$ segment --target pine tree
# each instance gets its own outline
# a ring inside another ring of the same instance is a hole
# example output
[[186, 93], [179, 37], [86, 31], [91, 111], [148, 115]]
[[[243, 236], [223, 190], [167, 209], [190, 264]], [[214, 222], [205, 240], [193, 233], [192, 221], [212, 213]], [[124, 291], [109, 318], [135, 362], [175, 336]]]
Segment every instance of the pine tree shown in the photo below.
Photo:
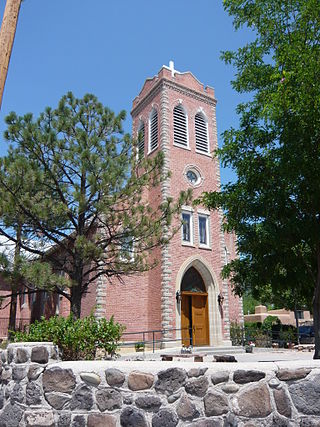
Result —
[[[50, 286], [70, 301], [72, 314], [76, 319], [81, 313], [81, 301], [89, 286], [101, 275], [111, 278], [142, 272], [152, 268], [156, 262], [149, 251], [155, 247], [164, 245], [175, 230], [170, 229], [172, 216], [178, 213], [182, 203], [190, 198], [190, 194], [182, 194], [179, 201], [174, 203], [169, 199], [156, 205], [154, 200], [148, 200], [148, 189], [159, 185], [167, 176], [163, 171], [164, 158], [162, 153], [140, 160], [136, 154], [136, 142], [122, 132], [122, 123], [126, 114], [122, 111], [118, 116], [104, 106], [92, 95], [86, 95], [81, 99], [75, 98], [71, 92], [61, 99], [57, 110], [48, 108], [35, 120], [31, 113], [19, 118], [14, 112], [6, 118], [8, 127], [4, 137], [14, 144], [9, 154], [14, 160], [11, 169], [0, 168], [0, 188], [9, 194], [16, 208], [23, 213], [25, 225], [20, 249], [36, 257], [25, 271], [26, 279], [40, 287], [45, 285], [46, 272], [64, 272], [69, 279], [70, 292], [62, 286], [53, 284], [53, 280], [49, 280]], [[17, 192], [12, 184], [12, 175], [21, 173], [25, 166], [28, 171], [26, 191]], [[13, 243], [18, 241], [9, 226], [0, 228], [0, 234], [6, 235]], [[165, 235], [163, 229], [169, 229]]]

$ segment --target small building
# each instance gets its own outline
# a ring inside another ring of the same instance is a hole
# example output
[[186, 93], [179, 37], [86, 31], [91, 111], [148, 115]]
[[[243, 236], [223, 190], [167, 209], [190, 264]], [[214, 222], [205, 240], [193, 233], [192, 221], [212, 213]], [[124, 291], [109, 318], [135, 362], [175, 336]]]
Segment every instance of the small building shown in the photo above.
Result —
[[[275, 316], [280, 320], [281, 324], [288, 325], [296, 326], [296, 322], [294, 312], [289, 310], [283, 309], [268, 310], [266, 306], [260, 305], [255, 307], [255, 313], [253, 314], [244, 315], [244, 322], [258, 322], [262, 323], [269, 316]], [[298, 317], [299, 325], [309, 324], [313, 322], [313, 318], [311, 316], [309, 311], [305, 310], [298, 310]]]

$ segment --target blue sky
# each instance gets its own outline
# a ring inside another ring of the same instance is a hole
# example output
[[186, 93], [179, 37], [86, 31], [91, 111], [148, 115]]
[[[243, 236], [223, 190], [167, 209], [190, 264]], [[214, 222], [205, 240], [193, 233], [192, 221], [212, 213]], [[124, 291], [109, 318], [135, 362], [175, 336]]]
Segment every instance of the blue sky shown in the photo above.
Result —
[[[1, 155], [5, 153], [7, 146], [2, 137], [5, 127], [4, 118], [11, 110], [21, 114], [31, 112], [36, 115], [47, 106], [55, 107], [63, 94], [70, 90], [79, 98], [86, 93], [93, 93], [106, 105], [116, 112], [124, 108], [128, 114], [125, 130], [129, 132], [131, 128], [130, 111], [133, 99], [139, 92], [146, 78], [155, 75], [163, 65], [174, 59], [177, 71], [190, 71], [203, 83], [214, 87], [218, 101], [217, 110], [218, 133], [237, 123], [235, 108], [242, 98], [233, 91], [230, 83], [234, 71], [220, 60], [220, 51], [240, 47], [249, 40], [250, 34], [244, 30], [235, 32], [232, 26], [232, 20], [223, 9], [222, 0], [163, 0], [159, 2], [147, 0], [24, 0], [21, 8], [16, 36], [0, 115]], [[225, 183], [232, 176], [229, 171], [222, 171], [222, 179]], [[4, 12], [5, 0], [0, 0], [0, 17]]]

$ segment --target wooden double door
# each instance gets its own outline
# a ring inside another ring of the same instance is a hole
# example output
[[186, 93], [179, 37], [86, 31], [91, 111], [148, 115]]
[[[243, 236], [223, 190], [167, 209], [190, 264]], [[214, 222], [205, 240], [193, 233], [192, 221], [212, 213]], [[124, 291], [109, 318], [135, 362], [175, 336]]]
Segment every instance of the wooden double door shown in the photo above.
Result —
[[181, 297], [181, 326], [182, 344], [188, 346], [190, 345], [197, 346], [209, 345], [209, 330], [208, 307], [208, 294], [206, 293], [187, 292], [183, 291]]

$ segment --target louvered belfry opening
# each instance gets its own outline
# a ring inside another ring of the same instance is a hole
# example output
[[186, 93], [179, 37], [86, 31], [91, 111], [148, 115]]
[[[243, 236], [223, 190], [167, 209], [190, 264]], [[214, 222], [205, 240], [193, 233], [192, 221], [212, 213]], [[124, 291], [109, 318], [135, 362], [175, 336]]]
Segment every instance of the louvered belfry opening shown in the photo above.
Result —
[[157, 110], [153, 109], [150, 119], [150, 141], [149, 145], [150, 147], [150, 151], [152, 151], [157, 148], [158, 144], [158, 115]]
[[143, 158], [144, 157], [144, 153], [145, 135], [145, 127], [143, 122], [140, 122], [139, 126], [138, 135], [138, 152], [139, 158]]
[[187, 134], [187, 118], [184, 110], [182, 106], [180, 104], [173, 108], [174, 135], [174, 143], [179, 145], [186, 146], [188, 145]]
[[202, 113], [197, 113], [195, 116], [195, 126], [196, 146], [196, 150], [201, 152], [208, 153], [208, 141], [207, 124], [205, 119]]

